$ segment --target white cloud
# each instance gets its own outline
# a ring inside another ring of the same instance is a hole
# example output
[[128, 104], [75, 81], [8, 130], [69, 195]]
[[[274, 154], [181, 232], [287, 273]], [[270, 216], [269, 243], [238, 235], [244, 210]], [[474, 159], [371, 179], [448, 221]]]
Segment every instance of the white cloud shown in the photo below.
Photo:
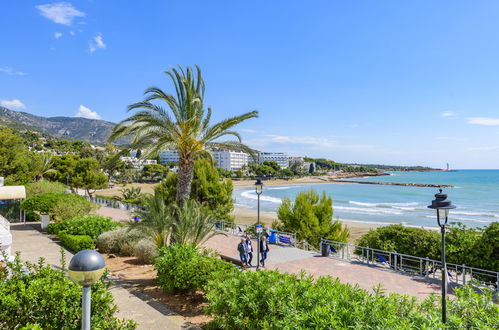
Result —
[[59, 39], [61, 37], [62, 37], [63, 34], [59, 32], [55, 32], [57, 33], [54, 33], [54, 38]]
[[94, 40], [89, 41], [89, 49], [90, 53], [92, 53], [96, 51], [98, 49], [104, 49], [106, 48], [106, 44], [104, 42], [101, 34], [97, 34], [93, 39]]
[[36, 6], [36, 8], [40, 11], [41, 15], [54, 22], [60, 24], [67, 25], [67, 26], [71, 25], [74, 18], [77, 17], [85, 17], [85, 13], [78, 10], [72, 6], [72, 4], [65, 2], [58, 2], [56, 3], [47, 4]]
[[468, 123], [471, 124], [487, 126], [499, 126], [499, 119], [497, 118], [477, 117], [470, 117], [472, 118], [467, 118]]
[[101, 116], [96, 112], [82, 105], [80, 105], [80, 106], [74, 117], [80, 117], [90, 119], [101, 119]]
[[241, 132], [250, 133], [257, 133], [257, 131], [252, 129], [240, 129]]
[[457, 114], [451, 111], [444, 111], [446, 112], [442, 112], [440, 116], [445, 118], [452, 117], [456, 115]]
[[9, 67], [1, 67], [0, 70], [0, 72], [6, 73], [10, 75], [21, 75], [19, 76], [27, 75], [27, 73], [19, 71], [14, 71], [13, 68]]
[[24, 109], [26, 108], [25, 104], [18, 99], [15, 99], [11, 100], [0, 100], [0, 105], [1, 105], [7, 108], [14, 109]]

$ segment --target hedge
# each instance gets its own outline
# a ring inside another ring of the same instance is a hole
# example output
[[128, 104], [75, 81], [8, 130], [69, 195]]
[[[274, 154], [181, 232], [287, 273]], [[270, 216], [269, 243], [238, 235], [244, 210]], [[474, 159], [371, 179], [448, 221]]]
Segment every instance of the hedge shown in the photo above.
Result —
[[113, 230], [121, 226], [121, 224], [112, 220], [112, 218], [98, 215], [88, 215], [84, 216], [73, 217], [48, 226], [47, 231], [52, 234], [57, 234], [60, 232], [64, 232], [73, 235], [89, 235], [94, 241], [101, 233]]
[[60, 233], [59, 238], [62, 245], [68, 249], [76, 253], [82, 250], [89, 249], [95, 249], [95, 245], [94, 241], [91, 236], [85, 235], [73, 235], [64, 233]]

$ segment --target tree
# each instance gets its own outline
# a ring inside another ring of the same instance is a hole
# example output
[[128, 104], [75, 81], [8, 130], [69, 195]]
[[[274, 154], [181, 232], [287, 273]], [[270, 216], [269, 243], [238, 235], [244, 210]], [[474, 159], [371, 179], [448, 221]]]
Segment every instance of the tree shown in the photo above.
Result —
[[294, 204], [290, 199], [285, 198], [278, 210], [278, 217], [282, 224], [278, 229], [289, 232], [295, 232], [299, 240], [304, 240], [318, 248], [320, 237], [341, 242], [346, 242], [349, 236], [349, 231], [347, 227], [342, 225], [338, 220], [333, 221], [333, 214], [332, 199], [323, 192], [322, 196], [312, 190], [302, 192], [297, 195]]
[[135, 157], [137, 158], [141, 158], [142, 153], [141, 149], [137, 149]]
[[144, 166], [141, 172], [141, 176], [145, 179], [158, 180], [158, 181], [163, 178], [165, 172], [165, 168], [162, 165], [158, 164], [151, 164], [149, 165], [144, 165]]
[[12, 130], [3, 128], [5, 129], [0, 129], [0, 176], [5, 177], [5, 185], [25, 184], [33, 180], [34, 176], [34, 153], [29, 151], [24, 144], [23, 139], [12, 132]]
[[106, 187], [108, 183], [108, 179], [106, 175], [100, 170], [99, 162], [95, 159], [91, 158], [84, 158], [77, 161], [74, 170], [73, 175], [70, 179], [71, 184], [73, 187], [85, 189], [88, 195], [91, 196], [92, 194], [91, 190], [94, 190]]
[[314, 163], [310, 163], [309, 169], [309, 173], [311, 174], [315, 172], [315, 165]]
[[[233, 219], [230, 215], [233, 209], [232, 193], [233, 189], [232, 180], [221, 181], [217, 169], [211, 163], [203, 159], [195, 161], [193, 179], [191, 186], [189, 198], [197, 201], [207, 208], [214, 218], [218, 220], [225, 220], [232, 221]], [[155, 192], [162, 194], [166, 203], [169, 204], [174, 204], [177, 194], [177, 184], [178, 176], [176, 173], [170, 172], [164, 181], [155, 188]]]
[[261, 164], [254, 169], [254, 172], [257, 176], [264, 177], [274, 176], [276, 172], [273, 168], [267, 165]]
[[[249, 152], [253, 155], [253, 151], [242, 143], [240, 135], [231, 128], [246, 120], [257, 117], [259, 112], [253, 111], [223, 120], [214, 125], [210, 125], [212, 111], [210, 107], [205, 110], [204, 99], [205, 85], [199, 67], [194, 70], [190, 66], [185, 70], [179, 66], [166, 73], [171, 79], [175, 88], [176, 96], [169, 94], [157, 87], [148, 88], [145, 92], [147, 96], [142, 102], [134, 103], [128, 107], [128, 111], [140, 109], [137, 113], [122, 121], [113, 130], [109, 139], [113, 141], [126, 136], [132, 136], [130, 148], [141, 149], [143, 158], [157, 154], [162, 150], [177, 150], [179, 158], [179, 168], [176, 201], [180, 204], [190, 196], [193, 174], [194, 160], [199, 157], [206, 157], [212, 148], [235, 148]], [[237, 141], [220, 141], [220, 139], [227, 136], [234, 136]], [[162, 101], [168, 106], [170, 112], [159, 105], [153, 101]]]
[[262, 162], [262, 165], [268, 166], [270, 167], [276, 172], [280, 171], [281, 169], [280, 165], [275, 161], [266, 161]]

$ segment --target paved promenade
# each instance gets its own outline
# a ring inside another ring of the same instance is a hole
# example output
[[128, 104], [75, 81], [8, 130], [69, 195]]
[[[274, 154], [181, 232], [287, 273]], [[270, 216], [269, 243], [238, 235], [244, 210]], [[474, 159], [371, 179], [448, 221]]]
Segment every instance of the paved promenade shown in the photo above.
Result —
[[[121, 318], [130, 319], [136, 321], [139, 325], [137, 329], [141, 330], [158, 329], [169, 329], [174, 330], [185, 329], [189, 329], [189, 326], [181, 316], [172, 312], [162, 305], [131, 289], [124, 283], [116, 280], [111, 277], [114, 283], [110, 290], [120, 311], [117, 316]], [[34, 263], [41, 257], [45, 258], [46, 263], [56, 268], [60, 268], [60, 246], [49, 238], [49, 236], [41, 233], [32, 226], [39, 226], [40, 225], [21, 224], [15, 223], [11, 225], [11, 232], [13, 237], [12, 254], [14, 255], [16, 251], [20, 251], [22, 260]], [[66, 251], [66, 265], [69, 265], [70, 260], [73, 255], [68, 251]]]
[[[391, 270], [362, 264], [318, 256], [317, 253], [306, 251], [291, 247], [285, 247], [270, 245], [270, 250], [266, 264], [268, 269], [277, 269], [283, 272], [298, 273], [303, 270], [316, 277], [328, 275], [339, 278], [341, 282], [356, 285], [369, 291], [380, 283], [387, 293], [395, 293], [412, 295], [418, 298], [425, 298], [431, 293], [440, 294], [440, 284], [429, 282], [417, 277], [397, 273]], [[233, 257], [238, 259], [237, 245], [241, 237], [218, 235], [205, 242], [204, 246], [216, 250], [222, 254]], [[126, 211], [106, 207], [102, 207], [98, 210], [99, 214], [112, 217], [115, 221], [128, 221], [132, 216]], [[256, 242], [254, 242], [254, 253], [253, 264], [256, 265]]]
[[[439, 294], [440, 290], [440, 284], [427, 282], [420, 278], [401, 274], [390, 270], [377, 267], [354, 263], [346, 261], [323, 257], [314, 252], [310, 252], [291, 247], [284, 247], [273, 245], [269, 245], [270, 249], [266, 263], [266, 269], [276, 269], [282, 272], [295, 273], [299, 273], [302, 269], [315, 277], [328, 275], [339, 278], [341, 282], [356, 285], [367, 290], [371, 290], [380, 283], [387, 293], [395, 293], [412, 295], [418, 298], [425, 298], [431, 293]], [[239, 255], [236, 248], [241, 237], [217, 235], [206, 242], [204, 246], [218, 251], [222, 254], [239, 259]], [[256, 265], [256, 244], [255, 240], [253, 244], [254, 250], [253, 265]]]

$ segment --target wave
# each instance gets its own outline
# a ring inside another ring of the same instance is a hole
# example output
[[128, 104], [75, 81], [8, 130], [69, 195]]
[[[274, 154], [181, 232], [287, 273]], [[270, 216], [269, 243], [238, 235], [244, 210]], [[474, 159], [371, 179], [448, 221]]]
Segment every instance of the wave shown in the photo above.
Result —
[[283, 186], [269, 187], [265, 189], [267, 190], [284, 190], [296, 188], [302, 187], [301, 185], [297, 185], [295, 186]]
[[494, 218], [499, 218], [499, 214], [484, 213], [476, 212], [458, 211], [451, 211], [451, 214], [456, 215], [475, 216], [487, 217]]
[[414, 207], [410, 207], [413, 206], [417, 206], [418, 204], [417, 202], [395, 203], [372, 203], [364, 202], [352, 201], [348, 201], [348, 203], [353, 205], [370, 207], [385, 208], [389, 208], [401, 210], [406, 211], [416, 211], [418, 210]]
[[371, 214], [382, 214], [399, 215], [403, 215], [403, 212], [391, 209], [370, 208], [345, 207], [341, 206], [334, 206], [336, 207], [332, 207], [336, 210], [341, 210], [352, 213]]
[[[283, 201], [279, 198], [272, 197], [261, 194], [260, 199], [261, 201], [265, 201], [277, 204], [281, 204], [282, 202]], [[258, 199], [258, 197], [254, 191], [245, 191], [241, 193], [241, 196], [249, 199], [256, 200]]]

